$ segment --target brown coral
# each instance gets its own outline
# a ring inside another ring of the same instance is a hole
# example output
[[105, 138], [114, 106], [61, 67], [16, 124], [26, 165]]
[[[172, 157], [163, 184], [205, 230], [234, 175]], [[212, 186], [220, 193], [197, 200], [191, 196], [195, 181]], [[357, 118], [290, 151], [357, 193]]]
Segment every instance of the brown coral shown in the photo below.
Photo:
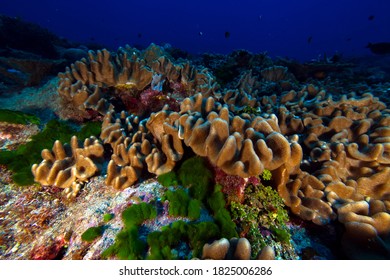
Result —
[[152, 44], [143, 54], [137, 50], [129, 47], [119, 49], [117, 53], [112, 53], [105, 49], [95, 52], [89, 51], [88, 56], [66, 68], [65, 72], [58, 75], [60, 79], [58, 90], [60, 96], [65, 104], [77, 111], [80, 116], [74, 116], [74, 118], [89, 118], [88, 109], [103, 115], [117, 106], [125, 108], [129, 111], [135, 110], [137, 106], [132, 103], [139, 103], [140, 94], [148, 88], [152, 90], [163, 91], [167, 98], [179, 99], [200, 92], [207, 95], [212, 95], [217, 86], [207, 69], [196, 68], [188, 63], [173, 63], [164, 52], [162, 48]]
[[[340, 209], [350, 209], [346, 207], [352, 203], [364, 202], [368, 198], [382, 202], [379, 213], [368, 211], [359, 213], [365, 217], [359, 219], [359, 223], [367, 223], [375, 228], [379, 224], [373, 222], [373, 216], [379, 214], [381, 218], [390, 210], [385, 206], [389, 197], [390, 185], [387, 128], [389, 116], [384, 104], [370, 94], [364, 94], [360, 99], [353, 95], [336, 98], [322, 90], [309, 85], [300, 92], [290, 92], [281, 98], [285, 103], [286, 109], [280, 112], [282, 116], [281, 131], [287, 134], [293, 133], [296, 129], [291, 129], [293, 120], [297, 117], [303, 121], [299, 128], [303, 136], [302, 142], [304, 149], [309, 151], [304, 158], [302, 168], [309, 170], [311, 167], [305, 162], [312, 162], [317, 163], [317, 168], [310, 173], [302, 172], [295, 177], [289, 177], [289, 172], [279, 169], [277, 183], [279, 192], [293, 212], [306, 220], [311, 220], [316, 223], [323, 224], [338, 217], [340, 222], [347, 224], [352, 221], [341, 218], [345, 215], [340, 213]], [[385, 224], [379, 231], [382, 235], [390, 232], [390, 225]], [[310, 95], [315, 98], [309, 100]]]
[[100, 137], [105, 144], [110, 144], [113, 150], [113, 153], [107, 169], [107, 176], [106, 181], [107, 185], [112, 186], [116, 189], [123, 189], [132, 185], [138, 180], [141, 175], [141, 173], [146, 171], [145, 157], [152, 152], [154, 145], [152, 145], [153, 137], [147, 130], [145, 126], [145, 122], [140, 120], [137, 116], [127, 114], [126, 112], [122, 111], [119, 115], [112, 112], [107, 113], [102, 124], [102, 131]]
[[[290, 173], [295, 172], [299, 166], [302, 155], [302, 151], [297, 143], [297, 138], [286, 139], [279, 131], [277, 120], [274, 116], [268, 119], [258, 117], [251, 119], [235, 116], [224, 106], [211, 97], [205, 99], [200, 93], [183, 101], [179, 113], [164, 110], [154, 113], [140, 124], [130, 122], [131, 118], [123, 112], [120, 118], [113, 118], [112, 112], [106, 115], [101, 136], [104, 142], [112, 145], [114, 153], [108, 169], [108, 184], [112, 185], [114, 177], [122, 177], [131, 174], [131, 180], [121, 179], [127, 186], [135, 181], [146, 168], [151, 173], [159, 175], [171, 171], [182, 158], [187, 147], [200, 156], [207, 157], [211, 163], [220, 168], [228, 174], [241, 176], [245, 178], [261, 174], [264, 169], [275, 170], [282, 165], [286, 167]], [[131, 166], [130, 170], [124, 171], [120, 170], [126, 166]], [[148, 149], [142, 152], [141, 145], [147, 145]]]
[[94, 137], [92, 137], [85, 139], [84, 143], [80, 143], [75, 135], [71, 140], [70, 144], [62, 144], [59, 140], [54, 143], [52, 151], [46, 149], [42, 151], [42, 155], [43, 161], [39, 164], [34, 164], [32, 167], [32, 171], [35, 181], [45, 186], [51, 185], [56, 187], [63, 188], [68, 198], [76, 196], [82, 184], [102, 170], [102, 165], [104, 153], [103, 145]]
[[[245, 238], [233, 238], [230, 240], [223, 238], [222, 239], [216, 240], [213, 243], [209, 244], [206, 243], [203, 247], [202, 255], [202, 259], [225, 260], [223, 259], [246, 260], [250, 260], [251, 254], [251, 245], [249, 241]], [[275, 251], [270, 246], [266, 246], [260, 252], [256, 259], [259, 260], [275, 260]]]
[[271, 170], [276, 169], [283, 164], [291, 164], [290, 170], [294, 169], [300, 162], [302, 155], [300, 148], [295, 148], [294, 142], [290, 142], [281, 134], [278, 126], [276, 117], [272, 116], [268, 119], [260, 117], [252, 118], [246, 114], [242, 117], [233, 115], [226, 106], [222, 106], [212, 98], [203, 98], [200, 94], [183, 101], [180, 114], [178, 121], [169, 123], [164, 126], [177, 131], [187, 147], [191, 147], [196, 154], [206, 157], [214, 164], [230, 175], [238, 175], [244, 178], [261, 174], [264, 168]]

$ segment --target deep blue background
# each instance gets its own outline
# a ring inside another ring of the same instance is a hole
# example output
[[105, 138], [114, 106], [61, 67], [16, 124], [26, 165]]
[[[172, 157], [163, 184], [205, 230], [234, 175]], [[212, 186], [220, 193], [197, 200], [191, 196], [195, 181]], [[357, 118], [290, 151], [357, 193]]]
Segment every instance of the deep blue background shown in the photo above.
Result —
[[[390, 0], [382, 0], [240, 0], [210, 1], [212, 0], [150, 1], [141, 0], [135, 1], [116, 0], [106, 1], [81, 0], [77, 1], [41, 0], [0, 0], [0, 13], [10, 16], [16, 16], [28, 21], [37, 23], [55, 33], [68, 39], [83, 42], [92, 41], [116, 48], [127, 43], [147, 46], [152, 42], [160, 44], [167, 43], [193, 53], [208, 52], [228, 53], [237, 49], [246, 49], [252, 52], [261, 52], [266, 51], [272, 56], [285, 56], [302, 60], [308, 60], [316, 58], [324, 53], [331, 55], [337, 51], [346, 56], [369, 55], [369, 51], [365, 47], [368, 42], [390, 41]], [[231, 35], [227, 40], [224, 35], [227, 30]], [[373, 20], [367, 19], [371, 15], [375, 15]], [[310, 36], [312, 37], [311, 43], [307, 43]], [[138, 33], [142, 34], [140, 39]]]

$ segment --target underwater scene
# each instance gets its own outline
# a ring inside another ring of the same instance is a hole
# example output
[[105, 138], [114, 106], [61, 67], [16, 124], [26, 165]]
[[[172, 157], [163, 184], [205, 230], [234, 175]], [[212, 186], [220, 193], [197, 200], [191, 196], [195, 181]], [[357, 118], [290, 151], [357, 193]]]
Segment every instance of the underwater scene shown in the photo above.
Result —
[[378, 0], [366, 1], [281, 1], [118, 1], [43, 1], [1, 0], [0, 5], [0, 260], [357, 260], [390, 260], [390, 98], [390, 2]]

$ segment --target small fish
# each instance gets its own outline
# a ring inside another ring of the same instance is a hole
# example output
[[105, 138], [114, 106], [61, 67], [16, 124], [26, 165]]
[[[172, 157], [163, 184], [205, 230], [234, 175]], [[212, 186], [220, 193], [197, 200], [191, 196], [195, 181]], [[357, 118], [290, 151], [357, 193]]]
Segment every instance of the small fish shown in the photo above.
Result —
[[349, 37], [350, 38], [348, 38], [345, 40], [349, 42], [353, 39]]
[[307, 43], [310, 44], [311, 44], [312, 40], [312, 36], [309, 36], [307, 40]]
[[375, 54], [382, 55], [390, 54], [390, 42], [381, 42], [379, 43], [367, 43], [369, 44], [365, 47], [368, 48], [369, 48], [371, 52]]
[[203, 32], [200, 31], [198, 34], [199, 36], [203, 36]]
[[230, 32], [228, 31], [226, 31], [224, 35], [227, 40], [230, 36]]
[[258, 20], [262, 20], [262, 15], [259, 15], [258, 18]]
[[375, 16], [374, 15], [370, 15], [368, 18], [369, 22], [370, 21], [374, 20]]
[[7, 72], [10, 73], [17, 74], [21, 74], [22, 72], [18, 70], [14, 69], [7, 69]]
[[138, 33], [137, 36], [138, 38], [142, 38], [142, 33]]

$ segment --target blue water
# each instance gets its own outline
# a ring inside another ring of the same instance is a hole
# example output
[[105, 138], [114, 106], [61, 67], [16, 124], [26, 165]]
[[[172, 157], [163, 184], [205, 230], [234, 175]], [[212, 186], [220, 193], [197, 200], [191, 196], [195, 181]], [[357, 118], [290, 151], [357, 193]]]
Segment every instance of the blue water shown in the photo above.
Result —
[[[301, 60], [315, 59], [324, 54], [329, 56], [337, 52], [345, 56], [372, 55], [366, 47], [368, 42], [390, 41], [390, 1], [386, 0], [270, 0], [237, 0], [213, 1], [209, 0], [183, 1], [128, 1], [122, 0], [100, 1], [85, 0], [81, 1], [35, 0], [0, 0], [0, 13], [10, 16], [20, 17], [24, 20], [40, 24], [59, 36], [82, 43], [91, 42], [99, 43], [114, 49], [125, 44], [146, 46], [153, 42], [159, 44], [167, 43], [192, 53], [214, 52], [226, 54], [238, 49], [245, 49], [255, 53], [267, 51], [270, 56], [285, 56]], [[226, 32], [230, 32], [230, 37], [225, 37]]]

